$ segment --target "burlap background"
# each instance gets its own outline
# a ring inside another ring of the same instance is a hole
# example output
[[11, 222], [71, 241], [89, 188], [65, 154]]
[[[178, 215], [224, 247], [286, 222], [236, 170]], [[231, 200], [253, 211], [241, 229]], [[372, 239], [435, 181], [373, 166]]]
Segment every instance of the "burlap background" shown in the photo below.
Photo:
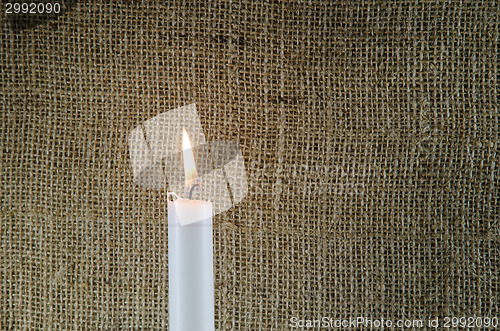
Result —
[[166, 329], [168, 320], [166, 192], [139, 189], [133, 182], [126, 138], [131, 129], [159, 113], [196, 101], [207, 139], [239, 141], [247, 167], [250, 193], [238, 206], [214, 218], [216, 321], [217, 330], [288, 330], [291, 317], [310, 319], [322, 317], [422, 318], [452, 316], [499, 316], [499, 74], [499, 4], [495, 1], [408, 2], [362, 1], [298, 1], [288, 2], [246, 0], [229, 2], [150, 2], [120, 1], [112, 4], [80, 2], [61, 17], [24, 29], [14, 29], [4, 13], [1, 17], [0, 70], [2, 96], [0, 165], [2, 188], [0, 329]]

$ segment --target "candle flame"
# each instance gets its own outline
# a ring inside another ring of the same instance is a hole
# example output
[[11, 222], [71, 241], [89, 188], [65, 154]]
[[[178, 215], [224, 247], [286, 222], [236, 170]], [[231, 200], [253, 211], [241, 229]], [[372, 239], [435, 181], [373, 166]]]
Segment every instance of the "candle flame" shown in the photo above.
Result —
[[194, 159], [194, 157], [190, 140], [186, 130], [183, 127], [183, 142], [182, 146], [183, 150], [183, 156], [185, 176], [185, 182], [187, 189], [193, 185], [194, 181], [198, 175], [197, 176], [197, 171]]

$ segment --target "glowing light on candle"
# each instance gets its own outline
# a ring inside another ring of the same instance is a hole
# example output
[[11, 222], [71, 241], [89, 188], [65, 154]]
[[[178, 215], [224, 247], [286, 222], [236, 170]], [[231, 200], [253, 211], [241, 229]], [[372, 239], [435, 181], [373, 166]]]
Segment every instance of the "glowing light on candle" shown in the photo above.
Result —
[[187, 132], [183, 127], [183, 156], [185, 176], [185, 182], [187, 189], [193, 186], [194, 180], [198, 177], [193, 153], [192, 148]]
[[187, 132], [183, 128], [183, 142], [182, 146], [186, 186], [191, 188], [190, 199], [178, 198], [174, 201], [167, 200], [168, 216], [168, 259], [169, 303], [169, 330], [176, 331], [214, 331], [214, 291], [213, 268], [213, 232], [212, 213], [213, 207], [212, 202], [192, 199], [191, 195], [193, 188], [197, 186], [192, 184], [197, 177], [197, 172], [191, 145]]

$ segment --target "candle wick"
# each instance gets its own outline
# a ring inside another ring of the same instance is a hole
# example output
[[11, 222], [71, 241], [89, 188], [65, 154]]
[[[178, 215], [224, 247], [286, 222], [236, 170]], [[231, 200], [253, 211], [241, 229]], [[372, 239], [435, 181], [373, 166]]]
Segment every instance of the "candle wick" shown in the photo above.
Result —
[[175, 199], [179, 199], [179, 196], [174, 192], [167, 191], [167, 199], [171, 201], [175, 201], [174, 198], [175, 196]]
[[196, 184], [195, 184], [191, 187], [189, 195], [189, 199], [191, 200], [192, 199], [192, 195], [195, 188], [201, 185], [198, 183]]

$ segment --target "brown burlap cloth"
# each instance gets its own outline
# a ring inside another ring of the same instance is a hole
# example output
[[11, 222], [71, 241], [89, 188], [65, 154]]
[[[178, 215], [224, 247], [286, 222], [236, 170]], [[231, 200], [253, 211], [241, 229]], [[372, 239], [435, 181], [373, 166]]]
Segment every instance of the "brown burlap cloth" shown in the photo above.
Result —
[[1, 92], [1, 210], [0, 329], [166, 329], [168, 324], [167, 192], [142, 189], [133, 182], [127, 139], [131, 130], [159, 113], [195, 102], [207, 140], [238, 141], [245, 159], [249, 188], [245, 200], [214, 218], [215, 325], [217, 330], [289, 330], [292, 318], [302, 319], [363, 317], [394, 319], [418, 319], [499, 315], [499, 84], [499, 3], [495, 1], [405, 2], [365, 1], [300, 1], [286, 2], [245, 0], [229, 2], [148, 2], [120, 1], [112, 4], [79, 2], [62, 15], [22, 28], [5, 13], [1, 13], [0, 74]]

